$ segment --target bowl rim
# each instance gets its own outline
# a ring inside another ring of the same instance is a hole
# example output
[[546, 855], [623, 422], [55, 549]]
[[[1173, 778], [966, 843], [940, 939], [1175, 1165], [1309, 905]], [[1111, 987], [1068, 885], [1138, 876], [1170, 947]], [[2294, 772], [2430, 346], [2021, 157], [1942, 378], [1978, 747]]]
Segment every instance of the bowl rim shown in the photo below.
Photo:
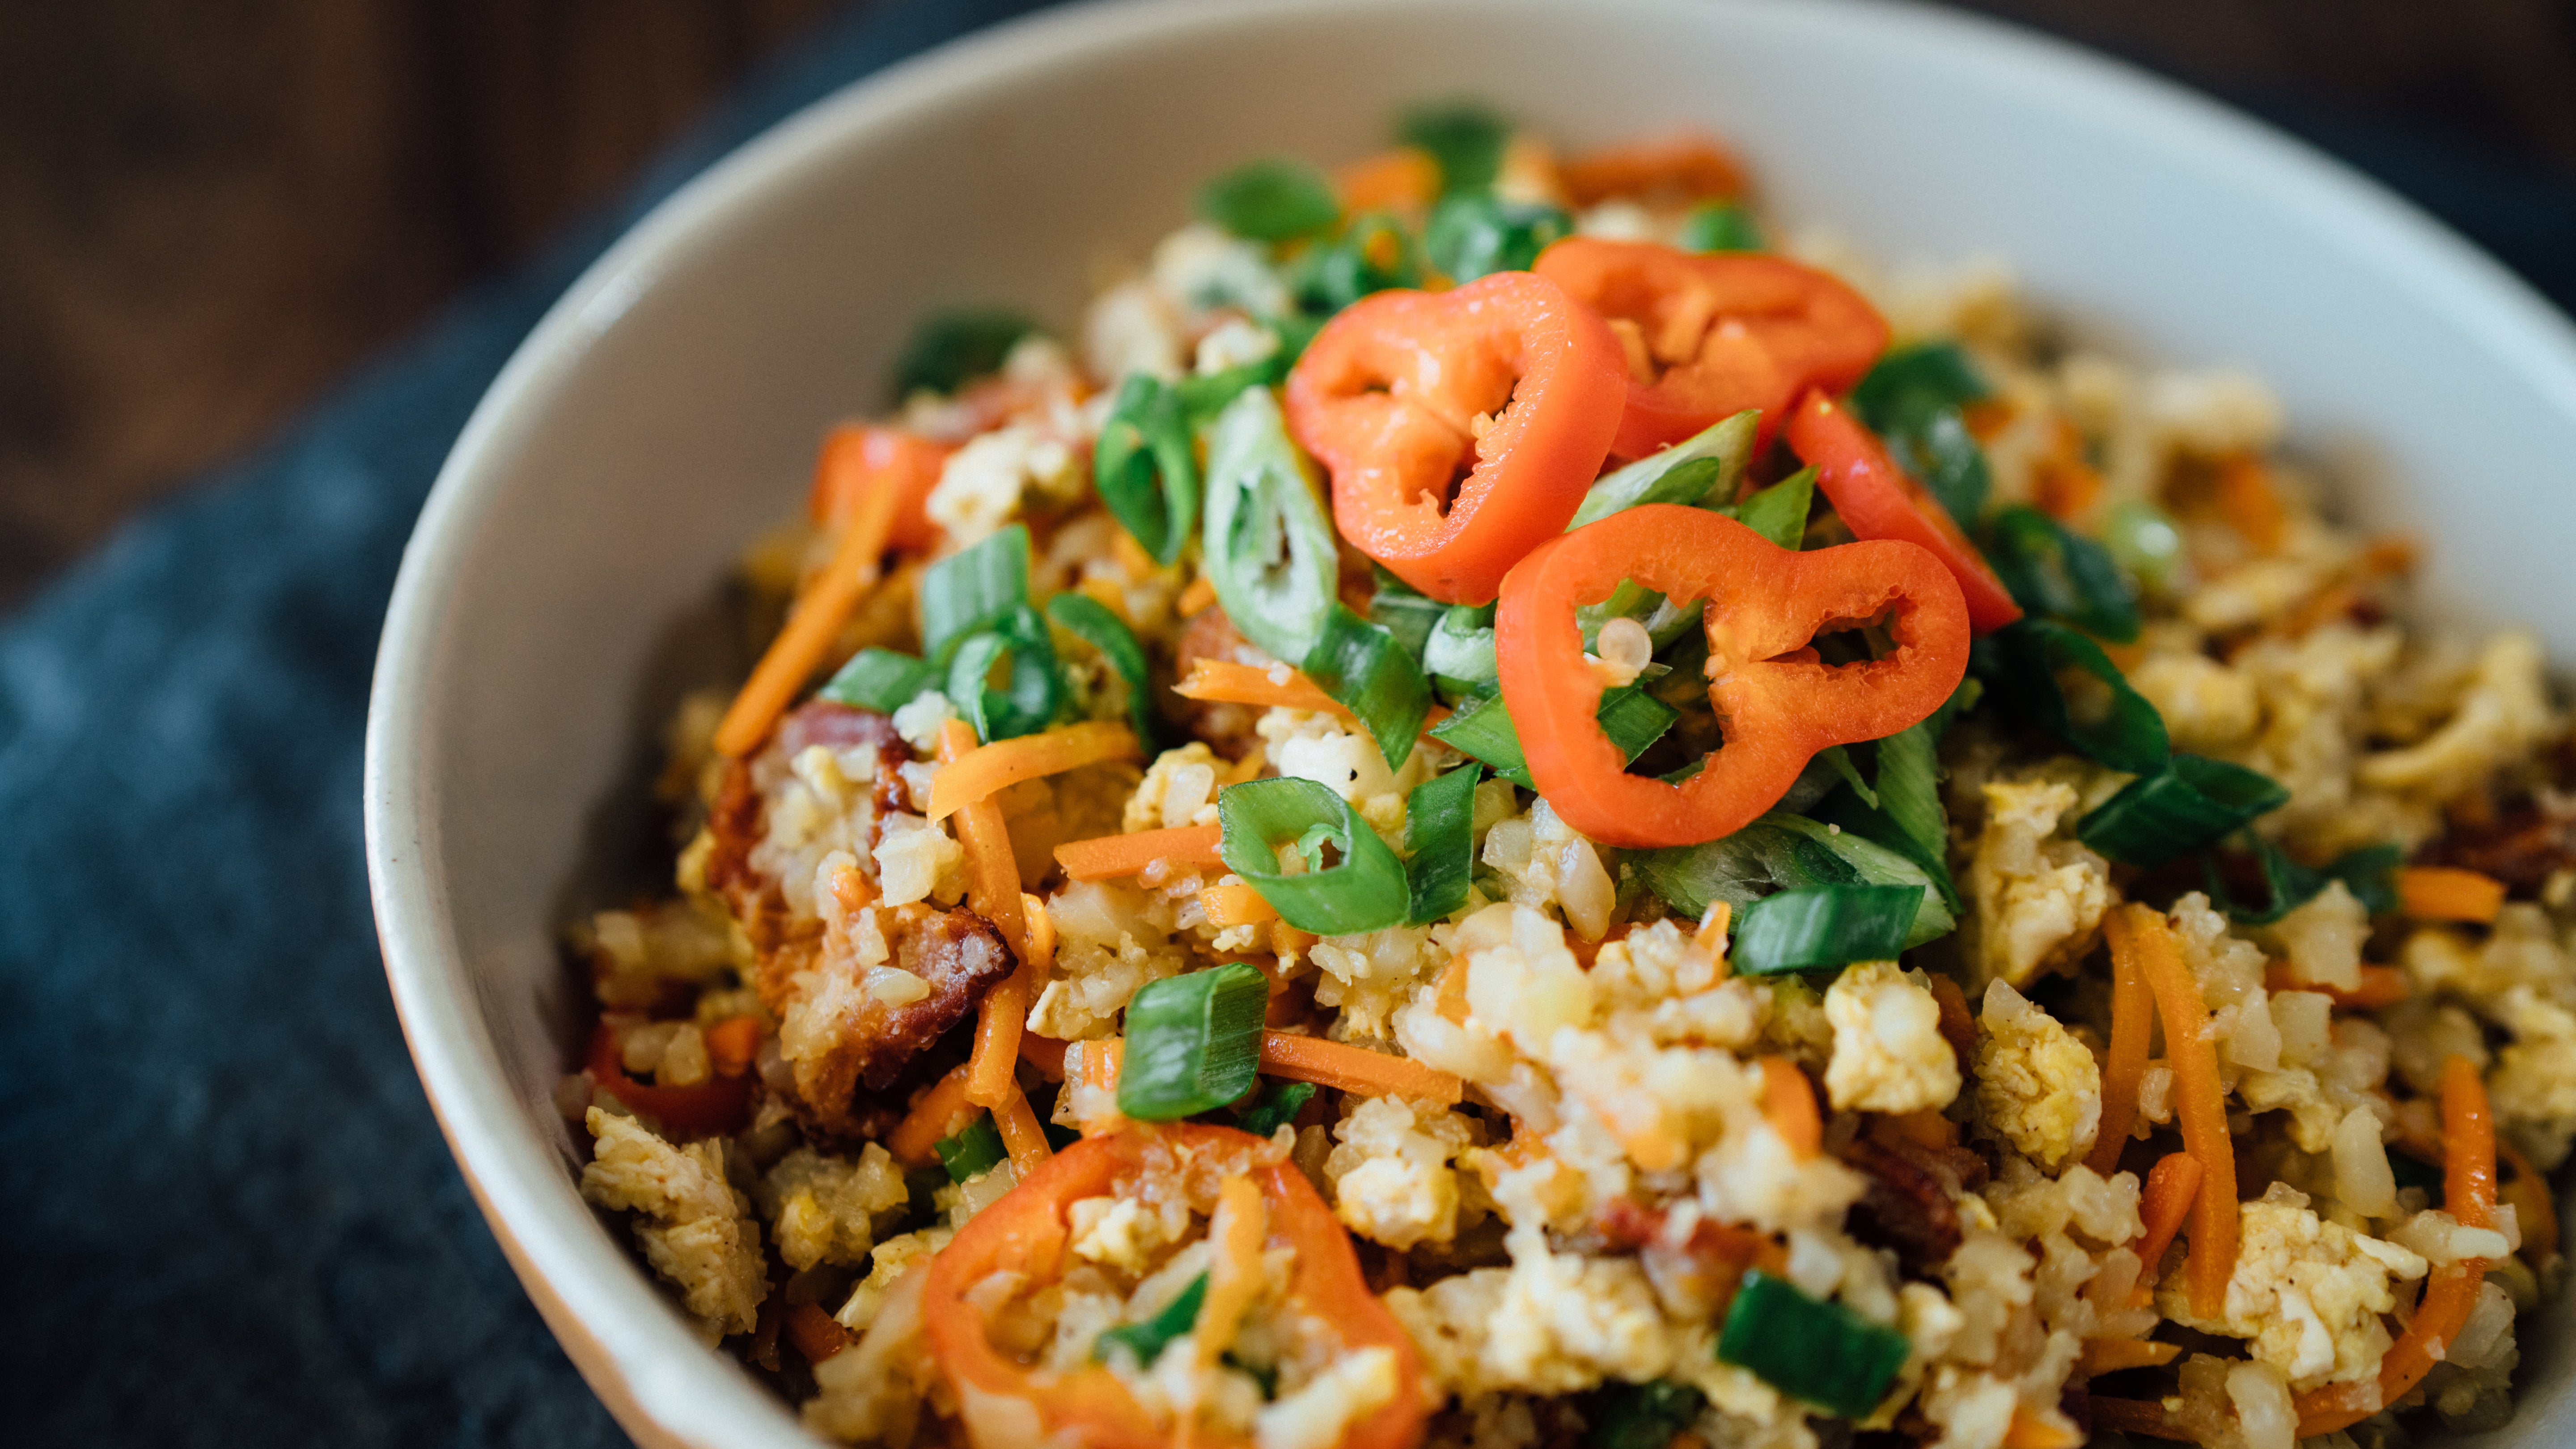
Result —
[[[1009, 20], [894, 63], [807, 105], [674, 189], [592, 262], [520, 343], [474, 409], [439, 471], [405, 549], [387, 612], [370, 692], [362, 785], [366, 871], [388, 983], [419, 1076], [452, 1155], [517, 1276], [589, 1384], [627, 1429], [651, 1442], [810, 1445], [791, 1411], [726, 1355], [705, 1350], [652, 1278], [600, 1224], [507, 1080], [453, 932], [436, 824], [442, 792], [427, 759], [430, 690], [447, 663], [447, 605], [507, 474], [509, 462], [602, 336], [681, 257], [720, 240], [726, 218], [765, 192], [814, 184], [838, 148], [910, 111], [988, 91], [1023, 73], [1081, 67], [1098, 55], [1139, 41], [1307, 18], [1365, 18], [1395, 8], [1497, 15], [1565, 11], [1566, 0], [1088, 0]], [[2214, 99], [2124, 62], [2001, 20], [1900, 0], [1691, 0], [1690, 11], [1731, 10], [1823, 34], [1865, 27], [1956, 63], [2000, 73], [2194, 169], [2275, 193], [2381, 274], [2443, 308], [2473, 339], [2576, 419], [2576, 327], [2536, 290], [2440, 222], [2340, 160]], [[1572, 4], [1647, 12], [1685, 8], [1674, 0], [1572, 0]]]

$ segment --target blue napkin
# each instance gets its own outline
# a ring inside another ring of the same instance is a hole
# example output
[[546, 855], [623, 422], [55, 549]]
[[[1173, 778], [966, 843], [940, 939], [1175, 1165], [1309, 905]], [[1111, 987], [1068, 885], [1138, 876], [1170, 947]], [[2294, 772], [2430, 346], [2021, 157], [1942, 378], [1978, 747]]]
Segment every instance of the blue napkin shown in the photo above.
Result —
[[[382, 984], [359, 854], [360, 741], [372, 653], [401, 547], [435, 470], [478, 395], [542, 310], [622, 227], [688, 175], [807, 101], [926, 45], [1029, 7], [1025, 0], [887, 0], [867, 7], [758, 80], [654, 170], [628, 202], [577, 231], [525, 274], [476, 292], [414, 341], [379, 361], [263, 453], [138, 522], [0, 630], [0, 1240], [0, 1378], [12, 1387], [0, 1414], [9, 1443], [581, 1446], [622, 1442], [521, 1295], [452, 1167], [415, 1080]], [[2423, 200], [2567, 303], [2576, 299], [2576, 187], [2446, 138], [2240, 96]]]

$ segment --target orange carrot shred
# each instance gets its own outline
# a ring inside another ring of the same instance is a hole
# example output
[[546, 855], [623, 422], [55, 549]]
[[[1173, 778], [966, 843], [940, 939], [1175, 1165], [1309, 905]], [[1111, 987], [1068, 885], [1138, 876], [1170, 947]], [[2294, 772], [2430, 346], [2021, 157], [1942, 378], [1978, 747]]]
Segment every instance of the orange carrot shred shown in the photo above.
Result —
[[1222, 833], [1221, 826], [1211, 825], [1141, 831], [1066, 843], [1055, 848], [1055, 858], [1073, 881], [1095, 881], [1136, 875], [1158, 860], [1201, 870], [1221, 870], [1223, 863], [1218, 851]]
[[[1333, 714], [1346, 722], [1355, 720], [1353, 713], [1301, 672], [1285, 669], [1285, 678], [1273, 678], [1284, 666], [1263, 667], [1231, 661], [1202, 658], [1195, 660], [1190, 674], [1173, 688], [1173, 693], [1195, 701], [1278, 707]], [[1449, 710], [1434, 704], [1424, 718], [1424, 731], [1448, 719]]]
[[1204, 574], [1192, 580], [1175, 603], [1175, 612], [1184, 619], [1199, 613], [1217, 603], [1217, 594], [1212, 580]]
[[1772, 1127], [1800, 1160], [1818, 1157], [1822, 1148], [1822, 1122], [1812, 1087], [1804, 1073], [1788, 1058], [1775, 1055], [1761, 1058], [1760, 1067], [1763, 1077], [1763, 1113]]
[[2498, 1155], [2514, 1169], [2514, 1178], [2499, 1188], [2499, 1197], [2514, 1204], [2523, 1239], [2523, 1253], [2531, 1262], [2544, 1264], [2559, 1251], [2560, 1231], [2551, 1183], [2516, 1149], [2500, 1138], [2497, 1143]]
[[2260, 554], [2275, 554], [2286, 540], [2287, 512], [2272, 482], [2270, 470], [2259, 458], [2242, 454], [2233, 456], [2220, 465], [2217, 477], [2216, 501], [2221, 517]]
[[1428, 1099], [1449, 1106], [1462, 1100], [1464, 1084], [1460, 1077], [1413, 1060], [1336, 1042], [1267, 1029], [1262, 1036], [1260, 1071], [1265, 1074], [1300, 1080], [1362, 1095]]
[[1700, 131], [1688, 130], [1637, 140], [1570, 158], [1559, 168], [1563, 185], [1574, 205], [1586, 206], [1608, 197], [1642, 195], [1681, 200], [1735, 197], [1745, 190], [1744, 170], [1734, 154], [1714, 137]]
[[1053, 1151], [1024, 1094], [1013, 1084], [1004, 1102], [992, 1110], [993, 1119], [1018, 1177], [1024, 1179], [1053, 1156]]
[[2395, 875], [2402, 913], [2414, 919], [2486, 924], [2495, 921], [2507, 892], [2503, 882], [2480, 872], [2452, 867], [2418, 867], [2401, 868]]
[[[981, 1005], [969, 1071], [967, 1097], [978, 1105], [997, 1109], [1017, 1090], [1013, 1077], [1024, 1016], [1039, 986], [1043, 966], [1038, 960], [1008, 834], [998, 806], [986, 797], [956, 810], [954, 829], [965, 851], [968, 901], [974, 911], [992, 923], [1020, 960], [1013, 975], [989, 990]], [[953, 718], [944, 724], [939, 753], [944, 771], [976, 749], [973, 728]]]
[[883, 555], [901, 498], [897, 489], [881, 488], [869, 493], [851, 518], [821, 575], [796, 603], [785, 626], [769, 646], [719, 724], [713, 742], [718, 753], [736, 759], [756, 749], [817, 667], [868, 588], [878, 580]]
[[2096, 1338], [2084, 1341], [2078, 1362], [2078, 1374], [2088, 1377], [2139, 1367], [2161, 1367], [2180, 1355], [2180, 1345], [2143, 1339]]
[[1334, 188], [1346, 213], [1385, 209], [1411, 211], [1427, 208], [1440, 187], [1438, 164], [1428, 152], [1410, 146], [1396, 148], [1343, 165], [1334, 172]]
[[2077, 1449], [2084, 1441], [2084, 1436], [2070, 1425], [2050, 1422], [2017, 1405], [2014, 1410], [2002, 1443], [2002, 1449]]
[[1278, 911], [1252, 887], [1244, 884], [1206, 886], [1197, 895], [1210, 924], [1220, 929], [1279, 919]]
[[2133, 903], [2107, 917], [2104, 929], [2115, 957], [2132, 954], [2155, 997], [2174, 1077], [2176, 1108], [2187, 1150], [2203, 1169], [2190, 1220], [2191, 1250], [2187, 1270], [2193, 1312], [2212, 1319], [2220, 1315], [2237, 1256], [2239, 1223], [2234, 1156], [2214, 1047], [2203, 1033], [2210, 1015], [2164, 915]]
[[711, 1066], [719, 1076], [739, 1077], [749, 1070], [757, 1053], [762, 1034], [761, 1022], [753, 1015], [739, 1015], [719, 1021], [705, 1029], [704, 1038]]
[[2155, 998], [2141, 970], [2136, 951], [2114, 951], [2112, 956], [2114, 976], [2111, 1001], [2111, 1036], [2102, 1073], [2101, 1108], [2097, 1137], [2086, 1166], [2106, 1177], [2116, 1170], [2134, 1123], [2152, 1035]]
[[2373, 1010], [2404, 1000], [2411, 994], [2411, 984], [2400, 967], [2362, 965], [2357, 986], [2346, 988], [2298, 980], [2293, 976], [2288, 963], [2275, 961], [2266, 970], [2266, 990], [2274, 994], [2285, 992], [2311, 992], [2325, 995], [2336, 1005], [2354, 1009]]
[[1229, 1349], [1246, 1313], [1258, 1300], [1268, 1281], [1261, 1258], [1268, 1227], [1268, 1212], [1259, 1189], [1249, 1174], [1236, 1172], [1220, 1185], [1217, 1204], [1209, 1222], [1208, 1240], [1215, 1251], [1210, 1263], [1208, 1286], [1195, 1327], [1201, 1367], [1212, 1365]]
[[935, 1144], [961, 1130], [973, 1108], [965, 1093], [969, 1067], [963, 1063], [941, 1078], [915, 1101], [905, 1117], [884, 1139], [884, 1146], [897, 1161], [909, 1167], [926, 1166], [936, 1161]]
[[2142, 1263], [2131, 1301], [2141, 1307], [2153, 1302], [2153, 1283], [2164, 1256], [2192, 1208], [2204, 1175], [2201, 1163], [2187, 1152], [2173, 1152], [2159, 1160], [2150, 1171], [2142, 1196], [2141, 1213], [2144, 1230], [2135, 1249]]
[[996, 741], [972, 749], [934, 774], [928, 819], [942, 821], [963, 806], [981, 801], [1015, 784], [1101, 762], [1139, 757], [1142, 751], [1130, 727], [1113, 721], [1084, 721], [1029, 735]]

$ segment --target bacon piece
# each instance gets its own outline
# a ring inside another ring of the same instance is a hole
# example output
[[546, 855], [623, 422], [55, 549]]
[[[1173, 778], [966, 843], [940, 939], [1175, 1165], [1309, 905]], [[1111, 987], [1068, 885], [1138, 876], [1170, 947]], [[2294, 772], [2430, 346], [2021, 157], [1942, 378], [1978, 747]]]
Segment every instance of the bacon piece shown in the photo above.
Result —
[[[908, 908], [879, 915], [897, 928], [890, 963], [926, 983], [927, 995], [893, 1006], [868, 989], [864, 975], [842, 957], [847, 937], [837, 929], [825, 935], [816, 970], [821, 982], [789, 980], [778, 1003], [785, 1035], [827, 1029], [832, 1035], [827, 1050], [794, 1062], [795, 1091], [826, 1126], [840, 1128], [850, 1119], [859, 1088], [880, 1094], [895, 1086], [918, 1056], [971, 1015], [988, 992], [1015, 969], [1016, 962], [989, 921], [965, 909], [941, 912]], [[812, 1020], [817, 1012], [832, 1012], [832, 1020]]]
[[1909, 1275], [1931, 1277], [1959, 1246], [1963, 1236], [1952, 1195], [1958, 1179], [1945, 1175], [1932, 1156], [1939, 1151], [1902, 1139], [1884, 1140], [1862, 1137], [1851, 1142], [1841, 1153], [1842, 1160], [1868, 1178], [1868, 1190], [1847, 1212], [1845, 1228], [1857, 1241], [1894, 1250]]
[[2576, 810], [2551, 791], [2516, 802], [2483, 821], [2455, 824], [2423, 853], [2418, 863], [2455, 867], [2480, 872], [2503, 882], [2512, 897], [2535, 898], [2554, 873], [2576, 867]]

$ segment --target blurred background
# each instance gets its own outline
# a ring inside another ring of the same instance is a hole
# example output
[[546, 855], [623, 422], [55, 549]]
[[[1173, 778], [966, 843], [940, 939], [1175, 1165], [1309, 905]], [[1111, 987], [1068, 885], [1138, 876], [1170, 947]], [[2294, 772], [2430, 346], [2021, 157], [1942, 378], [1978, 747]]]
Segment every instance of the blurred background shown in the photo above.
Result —
[[[511, 269], [573, 218], [601, 206], [734, 83], [867, 0], [0, 0], [0, 610], [22, 599], [135, 508], [266, 437], [352, 367], [478, 279]], [[1971, 6], [2112, 51], [2265, 115], [2392, 181], [2567, 303], [2576, 293], [2576, 5], [2564, 0], [2000, 0]]]

